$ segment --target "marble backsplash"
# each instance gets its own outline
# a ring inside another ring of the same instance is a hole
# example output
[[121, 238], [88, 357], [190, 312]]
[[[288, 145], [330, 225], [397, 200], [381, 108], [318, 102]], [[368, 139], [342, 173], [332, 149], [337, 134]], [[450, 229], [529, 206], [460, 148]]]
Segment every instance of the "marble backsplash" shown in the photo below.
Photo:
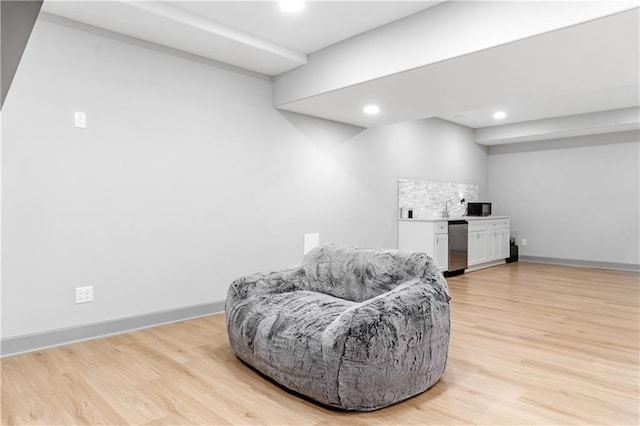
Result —
[[479, 201], [479, 186], [477, 185], [435, 181], [403, 179], [399, 179], [398, 204], [399, 202], [399, 217], [404, 218], [408, 217], [406, 213], [407, 209], [413, 209], [413, 218], [436, 218], [441, 217], [441, 213], [447, 200], [452, 200], [449, 204], [449, 214], [451, 217], [462, 216], [466, 210], [466, 204], [461, 204], [459, 199], [463, 198], [468, 202]]

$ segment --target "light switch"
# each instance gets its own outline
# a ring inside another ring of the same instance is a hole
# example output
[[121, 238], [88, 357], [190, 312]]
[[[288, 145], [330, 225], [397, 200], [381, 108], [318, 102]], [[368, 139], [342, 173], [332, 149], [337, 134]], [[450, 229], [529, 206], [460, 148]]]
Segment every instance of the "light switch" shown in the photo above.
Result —
[[75, 127], [78, 128], [86, 128], [86, 113], [81, 111], [75, 111], [74, 114]]
[[319, 234], [320, 233], [311, 233], [307, 234], [304, 234], [304, 253], [305, 255], [314, 248], [320, 245]]

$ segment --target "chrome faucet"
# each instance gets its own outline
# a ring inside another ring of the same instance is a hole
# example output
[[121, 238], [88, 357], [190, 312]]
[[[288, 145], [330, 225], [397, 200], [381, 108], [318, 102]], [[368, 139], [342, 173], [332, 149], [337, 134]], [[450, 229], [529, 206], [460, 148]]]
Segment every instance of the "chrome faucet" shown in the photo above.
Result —
[[443, 211], [441, 213], [443, 218], [448, 218], [449, 216], [448, 208], [448, 204], [449, 202], [453, 202], [454, 201], [450, 199], [445, 202], [445, 203]]

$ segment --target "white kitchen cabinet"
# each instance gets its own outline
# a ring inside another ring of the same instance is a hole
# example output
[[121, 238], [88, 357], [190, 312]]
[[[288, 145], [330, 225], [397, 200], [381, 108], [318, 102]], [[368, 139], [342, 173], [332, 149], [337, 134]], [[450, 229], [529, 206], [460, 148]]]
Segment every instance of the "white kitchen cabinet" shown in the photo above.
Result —
[[477, 249], [479, 235], [478, 237], [479, 231], [468, 232], [468, 266], [474, 265], [478, 263], [478, 247]]
[[[478, 218], [466, 217], [468, 224], [468, 268], [474, 270], [503, 263], [505, 259], [509, 257], [509, 249], [510, 222], [509, 218]], [[404, 250], [412, 250], [425, 252], [434, 259], [440, 271], [448, 271], [448, 222], [444, 220], [400, 219], [398, 233], [398, 248]]]
[[434, 259], [438, 267], [442, 271], [446, 271], [448, 267], [448, 225], [447, 221], [400, 220], [398, 230], [398, 249], [424, 252]]
[[476, 219], [466, 218], [469, 222], [468, 247], [468, 267], [485, 264], [492, 265], [509, 257], [509, 248], [510, 222], [508, 218], [498, 219], [493, 220], [489, 219]]
[[480, 231], [478, 241], [478, 263], [482, 263], [489, 260], [488, 245], [488, 231]]
[[488, 248], [489, 252], [487, 256], [487, 261], [495, 260], [499, 260], [507, 258], [510, 256], [509, 249], [509, 236], [510, 232], [508, 228], [506, 229], [498, 229], [491, 231], [489, 231], [490, 237], [488, 241]]
[[489, 232], [490, 237], [489, 239], [487, 260], [493, 260], [498, 259], [501, 253], [500, 250], [500, 230], [493, 230]]
[[500, 248], [498, 258], [501, 259], [507, 259], [510, 255], [510, 245], [509, 241], [510, 235], [510, 229], [501, 229], [499, 237], [500, 241]]
[[434, 259], [439, 270], [444, 271], [448, 271], [448, 234], [435, 234], [435, 254]]
[[468, 232], [468, 265], [470, 266], [486, 262], [488, 258], [488, 246], [487, 242], [488, 232], [487, 230], [476, 230]]

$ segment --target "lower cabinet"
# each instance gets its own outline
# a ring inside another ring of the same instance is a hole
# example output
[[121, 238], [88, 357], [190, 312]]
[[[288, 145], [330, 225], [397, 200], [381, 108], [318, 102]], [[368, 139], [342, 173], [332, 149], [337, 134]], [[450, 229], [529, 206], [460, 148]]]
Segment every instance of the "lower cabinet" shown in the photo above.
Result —
[[[498, 261], [509, 257], [509, 249], [510, 222], [508, 218], [498, 219], [480, 219], [466, 218], [468, 222], [468, 267], [475, 269], [495, 265]], [[400, 219], [398, 233], [398, 248], [402, 250], [411, 250], [425, 252], [434, 259], [439, 269], [444, 272], [448, 270], [449, 243], [448, 238], [448, 221], [435, 221]]]
[[444, 221], [436, 221], [400, 220], [398, 231], [398, 248], [401, 250], [411, 250], [424, 252], [433, 258], [440, 271], [447, 271], [448, 267], [448, 222]]
[[434, 259], [438, 268], [442, 271], [448, 271], [448, 234], [435, 234], [435, 254]]
[[487, 241], [488, 231], [484, 230], [485, 231], [470, 231], [468, 234], [468, 266], [470, 266], [485, 262], [487, 261]]
[[503, 259], [510, 257], [510, 229], [508, 228], [506, 229], [501, 229], [499, 237], [500, 243], [500, 248], [498, 258]]
[[510, 231], [509, 224], [509, 219], [502, 219], [500, 220], [483, 220], [469, 221], [468, 248], [468, 266], [472, 266], [484, 263], [505, 259], [509, 257], [509, 239]]

